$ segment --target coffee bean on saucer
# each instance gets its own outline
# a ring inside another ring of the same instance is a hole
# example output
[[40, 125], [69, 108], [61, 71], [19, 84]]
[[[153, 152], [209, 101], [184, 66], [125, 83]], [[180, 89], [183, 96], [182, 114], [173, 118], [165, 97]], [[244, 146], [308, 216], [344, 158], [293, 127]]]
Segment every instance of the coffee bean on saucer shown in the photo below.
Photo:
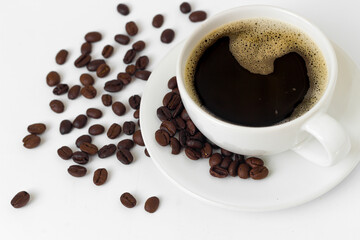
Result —
[[112, 156], [116, 151], [116, 146], [113, 144], [108, 144], [110, 145], [106, 145], [99, 149], [98, 153], [98, 157], [104, 159], [102, 158], [106, 158]]
[[134, 132], [133, 136], [133, 140], [137, 145], [141, 146], [145, 146], [144, 142], [142, 137], [141, 130], [138, 130]]
[[86, 124], [88, 119], [87, 116], [83, 115], [85, 114], [81, 114], [79, 115], [74, 119], [73, 123], [73, 127], [80, 129], [84, 127]]
[[246, 159], [245, 162], [252, 168], [253, 168], [257, 167], [262, 166], [264, 165], [264, 161], [258, 158], [254, 157], [250, 157]]
[[49, 105], [52, 111], [54, 111], [56, 113], [62, 113], [64, 111], [64, 107], [65, 108], [63, 103], [59, 100], [52, 100]]
[[150, 156], [147, 149], [145, 147], [144, 152], [147, 157], [151, 157]]
[[171, 112], [167, 107], [163, 106], [157, 109], [157, 114], [158, 118], [162, 121], [169, 120], [171, 120], [172, 116], [171, 117]]
[[136, 51], [132, 49], [129, 49], [125, 54], [123, 60], [124, 63], [126, 64], [130, 64], [134, 59], [136, 55]]
[[113, 123], [109, 128], [107, 134], [108, 138], [113, 139], [117, 138], [120, 134], [122, 130], [122, 128], [119, 124], [115, 123]]
[[70, 87], [66, 84], [58, 84], [53, 90], [53, 94], [58, 95], [62, 95], [68, 92], [69, 88]]
[[118, 92], [123, 89], [123, 84], [121, 80], [110, 80], [105, 83], [104, 90], [108, 92]]
[[102, 113], [101, 110], [100, 110], [96, 108], [89, 108], [88, 110], [87, 108], [86, 115], [91, 118], [98, 119], [102, 117]]
[[118, 160], [122, 163], [126, 165], [127, 165], [133, 162], [133, 157], [131, 153], [128, 149], [124, 148], [120, 148], [116, 154]]
[[179, 117], [175, 117], [177, 118], [171, 120], [174, 124], [175, 125], [177, 130], [179, 130], [179, 131], [184, 129], [186, 128], [186, 124], [184, 120]]
[[87, 169], [85, 167], [77, 165], [72, 165], [67, 169], [69, 170], [67, 170], [69, 174], [75, 177], [82, 177], [86, 175], [87, 171]]
[[158, 28], [159, 28], [163, 25], [164, 21], [164, 16], [162, 14], [158, 14], [154, 16], [152, 22], [153, 27]]
[[135, 22], [131, 21], [127, 23], [126, 22], [125, 29], [128, 34], [128, 35], [133, 36], [135, 36], [138, 32], [138, 28]]
[[200, 132], [195, 133], [193, 136], [190, 136], [191, 141], [192, 140], [196, 140], [202, 142], [200, 143], [204, 143], [206, 139], [204, 135]]
[[144, 70], [146, 68], [149, 63], [149, 58], [146, 56], [142, 56], [138, 58], [135, 64], [135, 65], [138, 71], [139, 70]]
[[181, 97], [177, 94], [170, 92], [166, 94], [163, 99], [163, 106], [166, 106], [170, 110], [174, 110], [181, 102]]
[[250, 167], [249, 165], [245, 163], [241, 163], [238, 168], [238, 176], [243, 179], [246, 179], [250, 177]]
[[23, 141], [23, 145], [25, 148], [32, 149], [38, 146], [39, 146], [39, 145], [41, 141], [40, 137], [34, 134], [30, 134], [30, 135], [25, 136], [22, 141]]
[[99, 78], [103, 78], [107, 76], [108, 75], [110, 71], [110, 67], [105, 63], [102, 64], [97, 68], [96, 73]]
[[182, 102], [180, 102], [176, 107], [172, 113], [172, 117], [175, 118], [179, 115], [180, 115], [184, 107], [183, 106]]
[[34, 123], [36, 124], [32, 124], [27, 127], [28, 132], [32, 134], [40, 134], [44, 133], [46, 129], [46, 125], [42, 123]]
[[219, 166], [223, 168], [228, 170], [229, 167], [232, 161], [233, 160], [229, 157], [224, 157], [222, 161]]
[[189, 120], [190, 118], [188, 114], [186, 109], [183, 109], [183, 110], [180, 116], [181, 116], [181, 118], [185, 121]]
[[173, 89], [172, 88], [172, 92], [177, 94], [180, 95], [179, 89], [176, 87]]
[[99, 135], [103, 133], [105, 130], [105, 129], [102, 125], [98, 124], [95, 124], [91, 126], [90, 127], [88, 131], [89, 134], [95, 136], [95, 135]]
[[185, 14], [191, 12], [191, 7], [189, 3], [187, 2], [183, 2], [180, 6], [180, 11]]
[[194, 149], [190, 147], [186, 147], [185, 149], [185, 153], [188, 158], [192, 160], [196, 160], [200, 159], [201, 155], [199, 152]]
[[181, 147], [180, 143], [176, 138], [172, 137], [170, 140], [170, 144], [172, 151], [170, 152], [174, 155], [176, 155], [180, 153]]
[[122, 34], [117, 34], [116, 36], [115, 34], [114, 40], [120, 44], [125, 45], [126, 45], [130, 42], [130, 38], [126, 35]]
[[152, 213], [156, 212], [159, 206], [159, 198], [158, 198], [155, 196], [148, 198], [145, 203], [144, 207], [145, 211], [150, 212], [148, 213]]
[[77, 151], [73, 153], [72, 158], [75, 163], [81, 164], [83, 165], [88, 163], [89, 159], [89, 157], [87, 153], [81, 151]]
[[103, 185], [106, 181], [108, 177], [108, 173], [106, 169], [104, 168], [100, 168], [98, 169], [94, 172], [93, 179], [93, 183], [98, 186]]
[[93, 77], [89, 74], [85, 73], [80, 76], [80, 81], [82, 84], [82, 85], [86, 86], [93, 85], [95, 81]]
[[170, 140], [170, 136], [167, 131], [161, 130], [157, 130], [155, 133], [155, 138], [159, 145], [163, 146], [167, 146], [169, 144]]
[[175, 32], [171, 29], [165, 29], [162, 33], [160, 38], [161, 40], [161, 42], [168, 44], [172, 42], [175, 36]]
[[225, 149], [221, 148], [221, 154], [226, 157], [230, 157], [234, 154], [233, 153]]
[[215, 165], [220, 165], [221, 161], [222, 163], [222, 158], [221, 154], [217, 153], [214, 153], [209, 159], [209, 163], [210, 167], [217, 166]]
[[195, 134], [197, 129], [196, 128], [195, 124], [193, 123], [191, 119], [190, 119], [186, 121], [186, 127], [187, 125], [186, 129], [188, 133], [189, 132], [190, 135], [194, 135]]
[[207, 17], [207, 16], [206, 12], [202, 11], [195, 11], [193, 12], [189, 15], [189, 18], [192, 23], [193, 22], [199, 22], [204, 21]]
[[150, 71], [144, 70], [140, 70], [135, 72], [135, 77], [139, 79], [147, 81], [151, 74], [151, 72]]
[[186, 142], [189, 135], [189, 133], [188, 132], [184, 130], [180, 130], [179, 135], [179, 140], [180, 144], [182, 147], [186, 147]]
[[264, 166], [257, 166], [259, 167], [254, 167], [256, 168], [251, 169], [250, 173], [250, 177], [255, 180], [258, 180], [266, 178], [269, 172], [267, 168]]
[[175, 75], [174, 77], [170, 78], [168, 82], [168, 87], [169, 89], [173, 89], [177, 87], [177, 79]]
[[128, 85], [131, 81], [132, 80], [131, 75], [125, 72], [124, 74], [124, 72], [120, 72], [117, 76], [117, 79], [121, 81], [123, 84], [124, 85]]
[[63, 146], [57, 150], [57, 152], [60, 158], [65, 159], [63, 160], [67, 160], [71, 159], [72, 155], [73, 155], [73, 151], [68, 147], [67, 146]]
[[19, 208], [23, 207], [28, 203], [30, 199], [30, 194], [25, 191], [21, 191], [14, 196], [11, 201], [11, 205], [15, 208]]
[[201, 157], [204, 158], [209, 158], [212, 154], [212, 148], [210, 144], [206, 142], [203, 146], [203, 148], [201, 150]]
[[240, 162], [241, 163], [242, 163], [246, 160], [245, 159], [244, 155], [239, 154], [235, 154], [235, 158], [234, 156], [235, 160], [236, 160]]
[[98, 67], [101, 65], [107, 63], [102, 59], [97, 59], [90, 61], [87, 65], [87, 67], [86, 65], [88, 71], [92, 72], [97, 71]]
[[107, 45], [103, 48], [102, 52], [102, 56], [105, 58], [107, 58], [111, 57], [112, 54], [114, 49], [111, 45]]
[[80, 148], [81, 144], [85, 142], [90, 143], [92, 142], [92, 140], [91, 136], [87, 135], [83, 135], [77, 138], [75, 143], [78, 148]]
[[135, 74], [136, 70], [136, 66], [132, 64], [130, 65], [128, 65], [125, 70], [125, 72], [132, 76]]
[[226, 169], [219, 167], [221, 166], [216, 165], [212, 167], [211, 167], [209, 171], [212, 176], [215, 177], [220, 178], [224, 178], [228, 176], [228, 171]]
[[89, 85], [90, 86], [84, 86], [80, 91], [83, 96], [88, 99], [92, 99], [96, 97], [97, 93], [97, 91], [93, 86]]
[[140, 113], [138, 108], [134, 113], [133, 116], [135, 119], [139, 119], [139, 118], [140, 114], [139, 116]]
[[111, 106], [112, 104], [112, 96], [108, 94], [103, 94], [101, 98], [102, 102], [104, 106]]
[[102, 37], [101, 33], [97, 32], [90, 32], [85, 35], [85, 40], [90, 43], [97, 42], [101, 40], [102, 38]]
[[236, 160], [234, 161], [232, 161], [229, 166], [228, 169], [229, 175], [234, 177], [238, 175], [238, 169], [240, 161]]
[[97, 146], [91, 143], [85, 142], [83, 142], [80, 146], [81, 151], [82, 151], [90, 155], [93, 155], [97, 153], [98, 151], [98, 150]]
[[130, 12], [130, 11], [127, 5], [122, 3], [120, 3], [119, 5], [118, 3], [117, 10], [120, 14], [121, 14], [125, 16], [129, 14]]
[[117, 148], [119, 149], [124, 148], [129, 150], [134, 147], [134, 142], [130, 139], [126, 139], [122, 140], [118, 143]]
[[140, 40], [136, 42], [132, 45], [132, 49], [137, 52], [138, 52], [142, 51], [145, 47], [146, 45], [144, 41]]
[[131, 107], [131, 108], [135, 109], [135, 110], [140, 108], [141, 97], [138, 95], [134, 95], [130, 97], [129, 100], [129, 104]]
[[57, 54], [55, 58], [57, 64], [62, 65], [66, 62], [68, 54], [68, 51], [64, 49], [60, 50]]
[[125, 114], [126, 110], [126, 108], [124, 104], [120, 102], [116, 101], [118, 102], [114, 102], [112, 105], [112, 109], [115, 114], [119, 116], [121, 116]]
[[53, 71], [52, 71], [47, 74], [46, 79], [47, 85], [51, 87], [54, 86], [58, 85], [60, 82], [60, 76], [57, 72]]
[[176, 134], [177, 130], [175, 124], [173, 122], [169, 121], [165, 120], [167, 121], [163, 121], [160, 126], [160, 129], [165, 131], [169, 133], [170, 137], [172, 137]]
[[120, 200], [123, 205], [128, 208], [132, 208], [136, 206], [137, 201], [136, 200], [130, 193], [126, 192], [124, 193], [120, 196]]
[[80, 68], [81, 68], [87, 65], [91, 60], [91, 56], [86, 54], [83, 54], [81, 55], [76, 59], [74, 63], [75, 67]]
[[61, 135], [67, 134], [70, 133], [73, 127], [73, 125], [70, 120], [64, 120], [62, 121], [61, 121], [59, 129]]
[[75, 85], [71, 87], [68, 92], [68, 97], [70, 100], [74, 100], [75, 99], [79, 96], [81, 88], [79, 85]]
[[81, 54], [84, 55], [89, 55], [92, 51], [92, 47], [91, 43], [87, 42], [86, 42], [82, 44], [81, 47]]
[[128, 121], [124, 122], [123, 126], [123, 130], [126, 135], [130, 135], [134, 134], [135, 130], [135, 123], [132, 121]]

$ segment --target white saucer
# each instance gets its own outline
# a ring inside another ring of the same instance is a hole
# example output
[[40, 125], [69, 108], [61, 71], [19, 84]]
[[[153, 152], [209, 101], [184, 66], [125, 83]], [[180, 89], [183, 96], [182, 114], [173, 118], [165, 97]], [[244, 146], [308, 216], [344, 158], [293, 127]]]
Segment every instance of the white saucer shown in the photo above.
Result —
[[224, 179], [218, 179], [210, 176], [208, 160], [204, 159], [196, 161], [189, 160], [185, 155], [184, 151], [176, 156], [171, 154], [171, 147], [162, 147], [155, 142], [154, 133], [159, 127], [161, 123], [156, 114], [157, 108], [162, 105], [163, 96], [168, 92], [167, 82], [175, 73], [177, 57], [183, 45], [183, 42], [170, 51], [152, 73], [142, 97], [140, 115], [142, 130], [142, 135], [151, 157], [156, 165], [174, 184], [193, 196], [209, 203], [228, 208], [246, 211], [266, 211], [277, 210], [296, 206], [315, 199], [333, 188], [338, 184], [352, 171], [359, 161], [360, 109], [358, 105], [360, 101], [360, 73], [359, 69], [343, 50], [335, 46], [339, 64], [339, 79], [330, 109], [329, 114], [341, 122], [351, 136], [352, 149], [348, 157], [335, 166], [326, 168], [317, 166], [307, 161], [291, 151], [286, 152], [264, 158], [271, 174], [265, 179], [258, 181], [250, 179], [244, 180], [237, 177], [228, 177]]

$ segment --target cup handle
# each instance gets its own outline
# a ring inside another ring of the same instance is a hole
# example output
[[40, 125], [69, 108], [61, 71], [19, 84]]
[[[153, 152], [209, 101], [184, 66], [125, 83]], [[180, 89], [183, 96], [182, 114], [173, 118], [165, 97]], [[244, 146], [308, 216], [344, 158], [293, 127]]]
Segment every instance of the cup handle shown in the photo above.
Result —
[[348, 153], [350, 151], [351, 145], [349, 137], [341, 125], [334, 119], [328, 115], [324, 113], [320, 113], [307, 122], [303, 125], [302, 129], [308, 133], [313, 136], [301, 143], [294, 147], [292, 150], [301, 156], [310, 161], [318, 165], [326, 167], [331, 166], [335, 164], [341, 159], [345, 157]]

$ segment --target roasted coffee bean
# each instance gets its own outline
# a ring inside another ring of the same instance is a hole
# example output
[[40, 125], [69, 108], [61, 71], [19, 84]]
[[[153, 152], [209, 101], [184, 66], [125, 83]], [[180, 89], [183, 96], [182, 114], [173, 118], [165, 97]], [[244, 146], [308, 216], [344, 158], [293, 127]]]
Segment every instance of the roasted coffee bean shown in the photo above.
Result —
[[225, 149], [221, 148], [221, 154], [226, 157], [230, 157], [234, 154], [233, 153]]
[[114, 40], [120, 44], [125, 45], [126, 45], [130, 42], [130, 38], [126, 35], [122, 34], [117, 34], [116, 36], [115, 34]]
[[159, 145], [163, 146], [167, 146], [169, 144], [170, 140], [170, 136], [167, 131], [161, 130], [157, 130], [155, 133], [155, 138]]
[[70, 100], [74, 100], [75, 99], [79, 96], [81, 88], [79, 85], [75, 85], [71, 87], [68, 92], [68, 97]]
[[158, 14], [154, 16], [152, 22], [153, 27], [158, 28], [159, 28], [163, 25], [164, 21], [164, 16], [162, 14]]
[[182, 130], [186, 128], [186, 124], [184, 120], [179, 117], [176, 118], [171, 120], [175, 125], [177, 130]]
[[80, 90], [82, 91], [80, 91], [83, 96], [88, 99], [92, 99], [96, 97], [97, 93], [97, 91], [93, 86], [89, 85], [90, 86], [85, 86]]
[[145, 47], [146, 45], [144, 41], [140, 40], [136, 42], [132, 45], [132, 49], [136, 51], [137, 52], [138, 52], [142, 51]]
[[105, 58], [107, 58], [111, 57], [112, 54], [114, 49], [111, 45], [107, 45], [103, 48], [102, 52], [102, 56]]
[[89, 159], [89, 157], [87, 153], [80, 151], [76, 151], [75, 153], [74, 151], [72, 158], [75, 163], [81, 164], [83, 165], [88, 163]]
[[126, 53], [123, 59], [123, 62], [126, 64], [130, 64], [132, 62], [136, 55], [136, 51], [132, 49], [129, 49]]
[[69, 174], [75, 177], [82, 177], [86, 175], [87, 171], [87, 169], [85, 167], [77, 165], [72, 165], [67, 169], [69, 170], [67, 170]]
[[175, 32], [171, 29], [165, 29], [162, 33], [160, 38], [161, 42], [168, 44], [172, 42], [175, 36]]
[[36, 147], [40, 144], [41, 140], [39, 136], [32, 134], [25, 136], [22, 141], [23, 141], [23, 146], [26, 148], [31, 149]]
[[189, 134], [186, 132], [188, 131], [182, 130], [179, 132], [179, 140], [180, 144], [182, 147], [186, 147], [186, 142]]
[[135, 22], [131, 21], [127, 23], [126, 22], [125, 29], [128, 34], [128, 35], [133, 36], [135, 36], [138, 32], [138, 28]]
[[140, 70], [135, 72], [135, 77], [142, 80], [146, 80], [144, 81], [148, 80], [151, 74], [151, 72], [146, 70]]
[[108, 92], [118, 92], [123, 88], [123, 84], [122, 81], [118, 80], [110, 80], [105, 83], [104, 90]]
[[239, 154], [235, 154], [235, 160], [240, 161], [238, 162], [242, 163], [246, 160], [245, 159], [244, 155]]
[[58, 85], [60, 82], [60, 76], [57, 72], [53, 71], [52, 71], [48, 73], [46, 77], [46, 81], [49, 87], [50, 85], [50, 87]]
[[116, 151], [116, 146], [113, 144], [108, 144], [110, 145], [106, 145], [99, 149], [98, 153], [98, 157], [104, 159], [102, 158], [106, 158], [112, 156]]
[[88, 110], [87, 108], [86, 115], [91, 118], [98, 119], [102, 117], [102, 113], [101, 110], [100, 110], [96, 108], [89, 108]]
[[30, 194], [25, 191], [21, 191], [14, 196], [11, 201], [11, 205], [15, 208], [19, 208], [23, 207], [28, 203], [30, 199]]
[[131, 153], [128, 149], [124, 148], [120, 148], [116, 154], [118, 160], [122, 163], [126, 165], [127, 165], [133, 162], [133, 157]]
[[214, 153], [209, 159], [209, 165], [212, 167], [218, 165], [220, 165], [222, 161], [222, 157], [221, 154], [217, 153]]
[[81, 114], [79, 115], [74, 119], [73, 123], [73, 127], [80, 129], [84, 127], [86, 124], [88, 119], [87, 116], [83, 115], [85, 114]]
[[102, 37], [101, 33], [97, 32], [90, 32], [86, 34], [85, 37], [86, 42], [90, 42], [91, 43], [100, 41], [102, 38]]
[[117, 10], [120, 14], [121, 14], [125, 16], [129, 14], [130, 11], [129, 10], [128, 6], [126, 4], [120, 3], [119, 5], [118, 3]]
[[128, 121], [124, 122], [123, 126], [123, 130], [126, 135], [130, 135], [134, 134], [135, 130], [135, 123], [132, 121]]
[[133, 116], [135, 119], [139, 119], [139, 118], [140, 114], [139, 116], [140, 113], [138, 108], [133, 114]]
[[241, 163], [237, 160], [233, 161], [232, 161], [229, 166], [228, 169], [229, 175], [234, 177], [238, 175], [238, 171], [239, 163]]
[[56, 113], [62, 113], [64, 111], [64, 107], [65, 108], [63, 103], [59, 100], [52, 100], [49, 105], [53, 112], [54, 111]]
[[82, 44], [81, 49], [81, 54], [84, 55], [89, 55], [92, 51], [92, 47], [91, 43], [87, 42], [86, 42]]
[[89, 74], [85, 73], [81, 75], [80, 78], [80, 82], [85, 86], [93, 85], [95, 81], [93, 77]]
[[144, 70], [147, 66], [149, 63], [149, 58], [146, 56], [142, 56], [138, 58], [135, 64], [137, 69], [140, 70]]
[[58, 95], [62, 95], [68, 92], [69, 88], [67, 84], [58, 84], [53, 90], [53, 94]]
[[172, 150], [171, 153], [175, 155], [179, 154], [180, 153], [181, 147], [180, 142], [175, 138], [173, 136], [170, 140], [170, 145]]
[[200, 141], [196, 140], [195, 140], [190, 139], [186, 141], [186, 145], [191, 148], [198, 149], [202, 149], [203, 145]]
[[180, 115], [182, 111], [184, 108], [182, 102], [180, 102], [176, 107], [172, 113], [172, 117], [175, 118], [179, 115]]
[[95, 136], [95, 135], [99, 135], [103, 133], [105, 130], [105, 129], [102, 125], [98, 124], [95, 124], [91, 126], [90, 127], [88, 131], [89, 134]]
[[209, 173], [210, 171], [210, 174], [214, 177], [220, 178], [224, 178], [228, 176], [228, 171], [226, 169], [219, 167], [221, 166], [216, 165], [212, 167], [211, 166]]
[[133, 140], [129, 139], [125, 139], [123, 140], [122, 140], [118, 143], [117, 148], [119, 149], [124, 148], [129, 150], [134, 147], [134, 143]]
[[133, 136], [133, 140], [137, 145], [141, 146], [145, 146], [144, 142], [142, 137], [141, 130], [138, 130], [134, 132]]
[[177, 87], [177, 79], [175, 75], [174, 77], [170, 78], [168, 82], [168, 87], [169, 89], [173, 89]]
[[93, 179], [93, 183], [98, 186], [103, 185], [106, 181], [108, 177], [108, 173], [106, 169], [104, 168], [100, 168], [98, 169], [94, 172]]
[[207, 16], [206, 12], [202, 11], [195, 11], [193, 12], [189, 15], [189, 18], [192, 23], [193, 22], [197, 22], [204, 21], [207, 17]]
[[120, 200], [123, 205], [128, 208], [132, 208], [136, 206], [137, 201], [136, 200], [130, 193], [126, 192], [124, 193], [120, 196]]
[[124, 104], [120, 102], [114, 102], [112, 105], [112, 109], [115, 114], [119, 116], [121, 116], [125, 114], [126, 110], [126, 108]]
[[249, 157], [251, 158], [248, 158], [244, 161], [252, 168], [253, 168], [257, 167], [262, 166], [264, 165], [264, 161], [258, 158], [254, 157]]
[[82, 151], [90, 155], [93, 155], [97, 153], [98, 151], [98, 150], [97, 146], [91, 143], [85, 142], [80, 145], [81, 152]]
[[169, 108], [170, 110], [174, 110], [179, 105], [181, 101], [181, 97], [177, 94], [170, 92], [166, 94], [163, 99], [163, 106], [165, 106]]
[[141, 97], [138, 95], [134, 95], [130, 97], [129, 100], [129, 104], [131, 108], [135, 109], [135, 110], [140, 108]]
[[190, 135], [194, 135], [196, 132], [196, 127], [194, 123], [193, 123], [191, 119], [190, 119], [186, 121], [186, 123], [187, 129], [186, 127], [187, 133], [188, 131]]
[[57, 54], [55, 58], [57, 64], [62, 65], [66, 62], [68, 54], [68, 51], [64, 49], [60, 50]]
[[239, 165], [238, 169], [237, 173], [238, 171], [238, 176], [243, 179], [246, 179], [250, 177], [250, 166], [248, 164], [244, 163], [243, 163]]
[[204, 158], [209, 158], [212, 154], [212, 149], [211, 145], [207, 142], [205, 144], [204, 142], [203, 148], [201, 150], [201, 157]]
[[128, 65], [125, 70], [125, 72], [132, 76], [135, 74], [136, 70], [136, 66], [132, 64], [130, 65]]
[[223, 169], [228, 169], [232, 161], [233, 160], [229, 157], [224, 157], [220, 165], [220, 167], [225, 168]]
[[197, 132], [195, 135], [191, 136], [190, 135], [190, 139], [195, 140], [197, 140], [203, 143], [204, 143], [206, 139], [204, 135], [200, 132]]
[[63, 160], [67, 160], [71, 159], [72, 155], [73, 155], [73, 151], [68, 147], [67, 146], [63, 146], [57, 150], [57, 152], [60, 158], [65, 159]]
[[164, 131], [168, 132], [171, 137], [175, 135], [177, 130], [175, 124], [173, 122], [169, 121], [166, 120], [161, 123], [160, 128], [162, 130], [166, 130]]
[[131, 81], [132, 79], [130, 74], [122, 72], [121, 72], [117, 75], [117, 79], [121, 81], [123, 84], [124, 85], [128, 85]]
[[159, 204], [159, 198], [158, 198], [155, 196], [148, 198], [145, 203], [144, 207], [145, 211], [150, 212], [148, 213], [153, 213], [158, 210]]
[[102, 100], [103, 105], [106, 106], [111, 106], [112, 104], [112, 96], [108, 94], [103, 94], [101, 98]]
[[97, 68], [96, 73], [99, 78], [103, 78], [107, 76], [108, 75], [110, 71], [110, 67], [105, 63], [102, 64]]
[[256, 168], [251, 169], [250, 173], [250, 177], [255, 180], [258, 180], [266, 178], [269, 172], [267, 168], [264, 166], [257, 166], [259, 167], [254, 167]]
[[151, 157], [150, 156], [147, 149], [145, 147], [144, 152], [147, 157]]
[[189, 120], [190, 118], [188, 114], [186, 109], [183, 109], [183, 110], [180, 116], [181, 116], [181, 118], [185, 121]]
[[172, 88], [172, 92], [177, 94], [180, 95], [180, 93], [177, 87], [173, 89]]
[[70, 120], [65, 120], [61, 121], [60, 125], [59, 130], [61, 134], [62, 135], [70, 133], [73, 127], [73, 125]]
[[100, 65], [107, 63], [102, 59], [97, 59], [90, 61], [87, 65], [87, 67], [88, 71], [95, 72], [93, 71], [97, 71], [97, 70]]
[[192, 160], [198, 160], [201, 156], [201, 154], [199, 152], [192, 148], [188, 147], [185, 148], [185, 153], [188, 158]]
[[171, 120], [172, 116], [170, 111], [167, 107], [163, 106], [157, 109], [157, 114], [158, 118], [162, 121], [169, 120]]
[[44, 133], [46, 129], [46, 125], [42, 123], [37, 123], [29, 125], [27, 129], [29, 133], [34, 134], [40, 134]]
[[85, 142], [91, 143], [92, 141], [92, 140], [91, 136], [87, 135], [83, 135], [77, 138], [75, 143], [78, 148], [80, 148], [81, 144]]
[[86, 66], [91, 60], [91, 56], [89, 55], [83, 54], [77, 58], [74, 63], [75, 67], [80, 68]]
[[120, 134], [122, 130], [122, 128], [119, 124], [115, 123], [113, 123], [109, 128], [107, 132], [107, 134], [108, 138], [113, 139], [117, 138]]
[[180, 6], [180, 11], [185, 14], [191, 12], [191, 7], [189, 3], [187, 2], [183, 2]]

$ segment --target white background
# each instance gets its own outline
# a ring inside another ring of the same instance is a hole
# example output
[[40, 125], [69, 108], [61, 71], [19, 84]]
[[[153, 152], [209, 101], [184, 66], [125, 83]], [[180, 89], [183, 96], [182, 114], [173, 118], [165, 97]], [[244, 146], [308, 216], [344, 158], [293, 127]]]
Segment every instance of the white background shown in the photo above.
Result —
[[[188, 35], [198, 25], [190, 22], [177, 8], [182, 1], [148, 0], [127, 0], [132, 12], [126, 18], [116, 12], [117, 1], [105, 0], [0, 0], [0, 81], [1, 85], [0, 104], [0, 239], [201, 239], [359, 239], [360, 205], [360, 171], [359, 166], [340, 184], [333, 190], [316, 200], [298, 207], [282, 211], [263, 213], [248, 213], [232, 211], [210, 206], [185, 194], [168, 181], [155, 167], [149, 158], [145, 157], [140, 146], [132, 151], [136, 160], [129, 166], [121, 165], [114, 156], [108, 159], [93, 158], [88, 165], [89, 174], [80, 179], [73, 178], [66, 171], [73, 161], [64, 161], [57, 156], [56, 149], [67, 144], [75, 150], [74, 140], [88, 129], [74, 130], [69, 135], [61, 136], [58, 131], [59, 122], [64, 119], [73, 119], [77, 114], [84, 113], [88, 107], [100, 107], [104, 112], [104, 117], [97, 121], [90, 120], [87, 127], [95, 123], [103, 123], [107, 129], [113, 122], [121, 123], [132, 118], [133, 110], [129, 110], [124, 117], [117, 117], [101, 104], [100, 97], [105, 80], [97, 79], [96, 85], [99, 92], [97, 98], [90, 100], [80, 98], [71, 102], [62, 96], [66, 105], [66, 111], [62, 114], [54, 114], [47, 105], [55, 97], [45, 82], [45, 75], [53, 69], [61, 74], [63, 82], [71, 85], [79, 84], [78, 78], [85, 70], [74, 69], [73, 65], [86, 32], [96, 30], [103, 33], [104, 40], [94, 46], [94, 56], [100, 57], [101, 48], [107, 44], [116, 45], [115, 54], [108, 61], [113, 70], [107, 80], [115, 77], [117, 73], [124, 70], [122, 57], [128, 48], [113, 42], [113, 35], [124, 32], [124, 24], [132, 19], [139, 24], [139, 33], [135, 38], [147, 41], [146, 53], [152, 61], [148, 69], [153, 70], [158, 61], [174, 46]], [[210, 1], [191, 0], [193, 9], [204, 9], [210, 15], [235, 6], [259, 3], [280, 6], [303, 16], [319, 26], [329, 38], [343, 48], [356, 62], [360, 64], [360, 18], [358, 1], [302, 0], [298, 1], [280, 0], [266, 1], [232, 0]], [[45, 122], [49, 128], [42, 136], [42, 143], [36, 150], [23, 149], [21, 140], [27, 133], [27, 125], [36, 122]], [[141, 93], [146, 82], [136, 80], [113, 98], [127, 103], [128, 96]], [[31, 200], [27, 206], [21, 209], [15, 209], [10, 206], [10, 199], [22, 189], [31, 193]], [[105, 185], [99, 187], [92, 184], [92, 172], [101, 166], [109, 169], [109, 179]], [[156, 194], [161, 202], [156, 214], [149, 214], [142, 209], [145, 199]], [[139, 204], [133, 209], [127, 209], [120, 204], [119, 197], [125, 191], [132, 192]], [[169, 45], [160, 44], [159, 38], [161, 31], [169, 26], [176, 31], [175, 41]], [[63, 48], [70, 50], [69, 61], [63, 66], [56, 65], [54, 59], [56, 52]], [[157, 13], [165, 14], [165, 23], [161, 30], [150, 27], [152, 18]], [[99, 146], [124, 139], [124, 135], [112, 142], [104, 134], [95, 138], [94, 142]]]

